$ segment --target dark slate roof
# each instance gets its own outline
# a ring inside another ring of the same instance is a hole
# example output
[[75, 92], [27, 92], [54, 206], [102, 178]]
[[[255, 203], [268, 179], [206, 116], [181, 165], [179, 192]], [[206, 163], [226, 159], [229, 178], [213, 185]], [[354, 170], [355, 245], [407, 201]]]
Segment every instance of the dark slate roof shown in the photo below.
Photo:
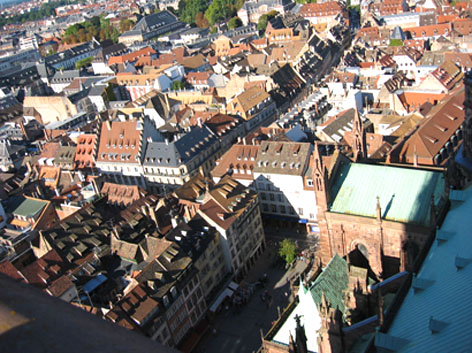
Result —
[[277, 16], [275, 17], [270, 19], [269, 21], [273, 29], [280, 29], [285, 28], [285, 26], [282, 20], [282, 18], [281, 16]]
[[64, 82], [62, 83], [70, 82], [75, 79], [75, 78], [80, 77], [80, 70], [65, 70], [63, 71], [59, 71], [55, 73], [51, 80], [51, 83], [59, 83]]
[[402, 29], [398, 26], [397, 25], [394, 29], [390, 38], [392, 39], [396, 39], [405, 40], [406, 38], [406, 37]]
[[294, 91], [300, 89], [304, 84], [303, 80], [300, 77], [289, 64], [286, 64], [270, 76], [274, 81], [279, 86], [281, 91], [283, 92], [286, 97], [290, 97]]
[[190, 221], [188, 223], [182, 222], [175, 228], [166, 235], [166, 239], [178, 243], [181, 248], [193, 261], [197, 261], [199, 257], [203, 254], [208, 246], [215, 237], [215, 229], [208, 224], [204, 219], [197, 215]]
[[352, 108], [346, 111], [323, 129], [323, 132], [327, 135], [333, 138], [333, 135], [337, 135], [341, 137], [343, 136], [344, 131], [348, 131], [352, 130], [352, 124], [355, 114], [355, 110]]
[[107, 86], [105, 85], [92, 85], [94, 86], [90, 87], [88, 95], [91, 96], [101, 96], [103, 92]]
[[70, 262], [74, 262], [82, 258], [92, 251], [94, 251], [101, 255], [110, 251], [110, 235], [112, 231], [113, 225], [108, 222], [109, 214], [105, 214], [104, 204], [105, 200], [103, 199], [96, 204], [89, 206], [62, 221], [56, 228], [50, 229], [42, 233], [61, 256]]
[[48, 65], [45, 63], [37, 63], [36, 66], [38, 73], [42, 78], [48, 78], [54, 75], [55, 71], [55, 69], [49, 65]]
[[163, 27], [179, 21], [173, 14], [166, 10], [165, 10], [158, 13], [146, 16], [141, 19], [135, 26], [132, 30], [141, 30], [145, 32], [152, 31], [161, 27]]
[[92, 41], [82, 44], [66, 50], [46, 57], [45, 60], [46, 63], [51, 65], [79, 55], [90, 51], [94, 50], [100, 46], [98, 42], [92, 40]]
[[0, 77], [7, 77], [12, 75], [23, 70], [25, 70], [34, 66], [36, 66], [36, 64], [34, 63], [20, 63], [20, 64], [4, 70], [2, 71], [0, 71]]
[[216, 138], [207, 127], [196, 127], [176, 141], [168, 143], [166, 142], [155, 142], [149, 143], [145, 154], [144, 165], [149, 166], [177, 167], [190, 160], [213, 144], [217, 142]]

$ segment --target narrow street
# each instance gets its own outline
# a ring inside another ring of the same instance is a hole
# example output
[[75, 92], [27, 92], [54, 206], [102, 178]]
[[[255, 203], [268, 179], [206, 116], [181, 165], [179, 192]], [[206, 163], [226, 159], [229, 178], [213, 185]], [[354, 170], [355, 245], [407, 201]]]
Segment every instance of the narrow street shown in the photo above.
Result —
[[[249, 353], [257, 351], [261, 345], [261, 330], [266, 333], [278, 316], [278, 306], [282, 312], [291, 299], [290, 294], [289, 281], [305, 270], [307, 263], [300, 261], [292, 268], [285, 270], [284, 266], [274, 266], [277, 259], [277, 249], [269, 244], [270, 238], [268, 238], [268, 246], [265, 252], [258, 260], [244, 281], [248, 287], [255, 288], [248, 302], [239, 308], [224, 305], [211, 324], [211, 328], [193, 352], [199, 352], [218, 353], [222, 352], [229, 353]], [[254, 284], [266, 274], [268, 279], [265, 288]], [[265, 292], [270, 296], [270, 300], [261, 300]]]

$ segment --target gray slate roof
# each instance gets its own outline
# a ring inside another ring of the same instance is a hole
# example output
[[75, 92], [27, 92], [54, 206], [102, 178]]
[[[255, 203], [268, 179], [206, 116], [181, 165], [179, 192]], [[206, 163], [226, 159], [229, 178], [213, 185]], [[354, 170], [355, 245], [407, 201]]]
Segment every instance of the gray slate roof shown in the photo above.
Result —
[[145, 156], [144, 163], [145, 166], [169, 167], [177, 167], [189, 161], [213, 144], [217, 143], [217, 139], [206, 126], [195, 128], [177, 140], [169, 143], [163, 142], [152, 142], [148, 144]]
[[179, 21], [173, 14], [166, 10], [165, 10], [158, 13], [146, 16], [141, 19], [135, 26], [132, 30], [141, 30], [144, 32], [152, 31], [161, 27], [163, 27]]

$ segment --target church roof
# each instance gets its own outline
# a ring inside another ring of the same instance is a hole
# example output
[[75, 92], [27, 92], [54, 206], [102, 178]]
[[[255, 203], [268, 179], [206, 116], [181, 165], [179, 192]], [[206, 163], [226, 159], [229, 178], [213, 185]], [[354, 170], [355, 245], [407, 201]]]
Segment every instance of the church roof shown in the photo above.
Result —
[[321, 327], [321, 319], [318, 307], [322, 300], [322, 293], [324, 293], [327, 303], [330, 307], [335, 308], [344, 313], [345, 308], [344, 303], [344, 292], [347, 290], [349, 281], [347, 265], [346, 261], [336, 253], [322, 272], [308, 289], [301, 282], [298, 292], [298, 302], [274, 334], [272, 338], [272, 342], [288, 346], [290, 334], [294, 335], [296, 331], [296, 317], [299, 317], [306, 333], [307, 341], [307, 347], [309, 352], [319, 352], [318, 343], [318, 332]]
[[469, 261], [472, 257], [472, 250], [470, 246], [470, 234], [466, 231], [472, 227], [472, 219], [469, 214], [472, 206], [472, 188], [463, 191], [455, 190], [451, 195], [451, 207], [424, 262], [391, 325], [389, 331], [376, 337], [376, 347], [382, 346], [388, 349], [396, 345], [396, 352], [416, 352], [441, 351], [456, 352], [463, 351], [465, 347], [470, 347], [470, 338], [472, 334], [472, 327], [469, 323], [472, 312], [472, 303], [469, 298], [472, 290], [472, 266]]
[[423, 226], [428, 226], [430, 222], [430, 206], [433, 193], [434, 195], [435, 203], [438, 204], [444, 189], [444, 179], [442, 173], [424, 170], [411, 169], [388, 166], [353, 163], [342, 166], [336, 175], [331, 191], [333, 201], [330, 207], [330, 212], [355, 215], [374, 218], [376, 214], [377, 196], [379, 198], [383, 219], [396, 222], [417, 224]]
[[344, 314], [345, 310], [344, 299], [344, 293], [348, 288], [349, 279], [348, 274], [347, 264], [345, 260], [336, 253], [323, 271], [316, 279], [310, 287], [310, 291], [314, 301], [319, 305], [321, 303], [322, 293], [324, 293], [327, 304], [332, 308], [336, 308]]

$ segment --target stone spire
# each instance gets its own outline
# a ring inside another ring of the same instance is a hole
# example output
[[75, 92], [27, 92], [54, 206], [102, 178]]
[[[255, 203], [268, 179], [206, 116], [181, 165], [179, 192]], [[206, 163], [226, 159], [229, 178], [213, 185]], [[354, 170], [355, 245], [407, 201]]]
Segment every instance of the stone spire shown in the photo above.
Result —
[[307, 338], [306, 336], [304, 327], [301, 325], [300, 320], [300, 316], [296, 314], [295, 318], [297, 326], [296, 327], [296, 339], [295, 337], [296, 343], [296, 352], [299, 353], [306, 353], [308, 352], [307, 345]]
[[352, 129], [354, 139], [352, 145], [353, 155], [354, 161], [361, 161], [367, 159], [366, 142], [366, 134], [362, 120], [357, 109], [356, 108], [353, 120], [353, 131]]

